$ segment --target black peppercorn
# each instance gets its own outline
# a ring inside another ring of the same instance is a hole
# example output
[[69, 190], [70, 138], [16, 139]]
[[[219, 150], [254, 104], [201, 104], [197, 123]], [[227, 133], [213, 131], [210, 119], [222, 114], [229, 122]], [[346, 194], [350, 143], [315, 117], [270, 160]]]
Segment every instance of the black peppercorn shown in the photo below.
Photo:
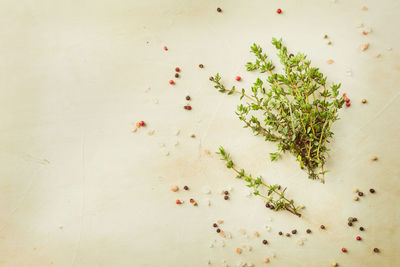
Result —
[[268, 203], [267, 202], [265, 206], [268, 208], [270, 207], [270, 204]]
[[348, 222], [348, 226], [352, 226], [354, 224], [352, 222]]
[[210, 81], [214, 81], [214, 77], [211, 76], [209, 79]]
[[305, 231], [309, 234], [312, 232], [310, 231], [312, 230], [308, 229]]
[[191, 110], [193, 108], [189, 105], [188, 104], [186, 109], [188, 110]]
[[191, 100], [191, 97], [190, 96], [186, 96], [185, 100], [186, 99], [187, 100]]
[[375, 193], [375, 190], [373, 189], [368, 190], [371, 192], [369, 193]]
[[372, 250], [376, 253], [379, 253], [381, 251], [377, 248], [375, 248]]
[[360, 231], [364, 231], [365, 229], [362, 227], [359, 228]]
[[227, 196], [226, 194], [224, 197], [225, 200], [228, 200], [229, 198], [228, 194]]
[[215, 222], [213, 225], [213, 227], [217, 227], [218, 226]]
[[363, 196], [363, 192], [359, 191], [361, 192], [358, 192], [358, 194], [360, 197]]
[[280, 190], [281, 189], [281, 185], [279, 185], [277, 189]]
[[220, 233], [221, 230], [219, 228], [215, 231], [218, 233]]
[[184, 188], [184, 190], [189, 190], [189, 187], [185, 185]]
[[179, 74], [177, 72], [175, 75], [175, 78], [179, 78]]
[[204, 68], [204, 65], [203, 64], [199, 64], [199, 68]]
[[222, 12], [222, 9], [218, 7], [217, 10], [217, 12]]
[[320, 226], [321, 229], [325, 229], [325, 226], [323, 225]]
[[230, 193], [228, 191], [224, 191], [224, 194], [227, 195]]
[[292, 232], [291, 230], [292, 234], [296, 234], [297, 232], [297, 230], [292, 230]]
[[353, 219], [352, 217], [352, 222], [354, 222], [358, 221], [358, 220], [355, 216]]
[[270, 209], [273, 210], [274, 208], [274, 206], [272, 205], [270, 205]]
[[283, 233], [281, 231], [277, 234], [282, 235]]
[[185, 105], [184, 108], [185, 109], [187, 110], [188, 108], [189, 107]]
[[266, 240], [264, 240], [262, 241], [264, 245], [268, 244], [268, 241]]
[[294, 54], [290, 53], [289, 56], [289, 58], [294, 56]]

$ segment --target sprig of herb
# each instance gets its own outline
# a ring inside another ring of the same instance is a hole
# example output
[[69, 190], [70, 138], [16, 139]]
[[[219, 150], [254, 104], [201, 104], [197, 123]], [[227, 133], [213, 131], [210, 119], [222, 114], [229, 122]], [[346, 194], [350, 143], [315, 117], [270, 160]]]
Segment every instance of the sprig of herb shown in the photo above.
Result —
[[[286, 210], [300, 217], [302, 216], [299, 211], [301, 207], [296, 207], [293, 200], [289, 200], [285, 195], [286, 188], [282, 189], [280, 185], [277, 184], [273, 185], [269, 185], [263, 182], [261, 176], [254, 177], [250, 174], [246, 174], [245, 169], [237, 169], [229, 154], [225, 150], [222, 145], [216, 153], [220, 155], [222, 160], [226, 162], [226, 167], [235, 171], [237, 174], [236, 178], [241, 179], [247, 182], [247, 186], [253, 189], [253, 194], [261, 197], [265, 199], [268, 207], [276, 211], [281, 210]], [[260, 190], [266, 192], [266, 195], [261, 193], [260, 194]]]
[[[319, 179], [324, 182], [326, 155], [329, 150], [326, 145], [333, 136], [331, 129], [333, 123], [339, 119], [337, 112], [343, 105], [345, 101], [339, 95], [340, 84], [333, 83], [328, 86], [326, 77], [315, 67], [311, 67], [311, 61], [306, 59], [306, 55], [299, 53], [295, 55], [288, 54], [287, 47], [282, 44], [282, 40], [273, 39], [272, 43], [278, 51], [278, 56], [283, 67], [283, 74], [274, 73], [275, 66], [259, 45], [254, 44], [250, 49], [257, 59], [253, 62], [249, 62], [245, 65], [248, 71], [257, 71], [268, 75], [264, 80], [259, 78], [253, 83], [250, 96], [245, 89], [237, 90], [234, 85], [229, 91], [221, 82], [221, 78], [218, 73], [209, 79], [215, 83], [214, 87], [221, 92], [229, 95], [240, 94], [240, 99], [246, 98], [248, 102], [237, 106], [237, 117], [244, 122], [245, 126], [251, 129], [255, 135], [262, 135], [266, 141], [277, 142], [278, 152], [270, 153], [271, 162], [280, 158], [280, 153], [288, 151], [295, 156], [300, 165], [301, 169], [306, 169], [310, 179]], [[262, 120], [258, 119], [262, 115]]]

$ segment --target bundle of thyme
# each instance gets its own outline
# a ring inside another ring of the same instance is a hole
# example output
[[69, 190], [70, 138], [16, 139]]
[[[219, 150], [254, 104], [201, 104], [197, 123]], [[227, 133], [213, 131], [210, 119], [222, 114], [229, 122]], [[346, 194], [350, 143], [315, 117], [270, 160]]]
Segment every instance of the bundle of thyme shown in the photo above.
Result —
[[[237, 174], [236, 178], [241, 179], [247, 182], [247, 186], [253, 189], [253, 194], [261, 197], [265, 199], [267, 207], [273, 210], [277, 211], [282, 210], [286, 210], [300, 217], [302, 216], [299, 211], [301, 207], [296, 207], [293, 200], [289, 200], [285, 195], [286, 188], [282, 189], [280, 185], [277, 184], [273, 185], [269, 185], [263, 182], [261, 176], [253, 178], [252, 174], [246, 174], [245, 169], [237, 169], [229, 154], [225, 150], [222, 146], [219, 148], [219, 152], [215, 152], [220, 155], [222, 160], [226, 161], [226, 167], [235, 171]], [[265, 189], [267, 195], [260, 193], [260, 189], [261, 190]]]
[[[315, 67], [311, 67], [311, 61], [306, 59], [306, 55], [299, 53], [295, 55], [288, 54], [287, 47], [282, 44], [282, 39], [278, 40], [273, 38], [272, 43], [278, 51], [278, 55], [284, 71], [280, 74], [274, 72], [275, 66], [259, 45], [254, 44], [250, 49], [257, 59], [253, 62], [249, 62], [245, 65], [248, 71], [258, 71], [266, 75], [265, 79], [258, 78], [251, 88], [251, 95], [247, 94], [245, 89], [237, 90], [234, 85], [229, 91], [221, 82], [221, 78], [219, 74], [209, 78], [218, 90], [229, 95], [237, 93], [241, 95], [240, 99], [247, 98], [247, 103], [238, 105], [236, 113], [239, 119], [243, 121], [246, 127], [251, 128], [255, 135], [262, 135], [266, 141], [277, 142], [277, 152], [269, 154], [272, 162], [280, 158], [280, 153], [288, 151], [295, 156], [300, 165], [301, 169], [305, 169], [311, 179], [319, 179], [324, 182], [326, 155], [329, 150], [326, 145], [333, 136], [331, 129], [333, 123], [339, 119], [337, 113], [345, 101], [339, 95], [340, 84], [333, 83], [328, 86], [326, 77]], [[262, 121], [258, 118], [262, 116]]]

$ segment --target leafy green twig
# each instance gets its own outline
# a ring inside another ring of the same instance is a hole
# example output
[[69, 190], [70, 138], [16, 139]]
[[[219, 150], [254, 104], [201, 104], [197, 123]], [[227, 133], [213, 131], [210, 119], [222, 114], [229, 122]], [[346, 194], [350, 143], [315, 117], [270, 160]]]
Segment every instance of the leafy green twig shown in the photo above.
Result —
[[[247, 186], [253, 189], [253, 194], [259, 196], [263, 198], [267, 201], [267, 207], [276, 211], [281, 210], [286, 210], [300, 217], [302, 216], [299, 211], [301, 207], [296, 207], [293, 200], [289, 200], [285, 195], [286, 187], [281, 191], [281, 186], [277, 184], [273, 185], [269, 185], [263, 182], [261, 176], [253, 178], [252, 174], [246, 174], [245, 169], [237, 169], [230, 156], [225, 150], [222, 146], [219, 148], [219, 152], [215, 152], [220, 155], [222, 160], [226, 161], [226, 167], [235, 171], [237, 174], [236, 178], [242, 179], [248, 183]], [[262, 186], [266, 191], [266, 195], [261, 194]]]
[[[340, 84], [327, 85], [327, 78], [315, 67], [311, 67], [311, 61], [306, 59], [305, 55], [301, 53], [294, 54], [288, 54], [287, 47], [283, 45], [281, 40], [273, 38], [272, 43], [278, 51], [278, 56], [283, 67], [282, 74], [274, 73], [275, 66], [259, 45], [254, 44], [250, 49], [257, 59], [253, 62], [249, 62], [245, 65], [248, 71], [258, 71], [267, 75], [265, 79], [258, 78], [253, 84], [250, 95], [244, 89], [238, 90], [233, 86], [229, 91], [221, 82], [221, 78], [218, 73], [209, 79], [214, 83], [214, 87], [221, 92], [229, 95], [240, 94], [240, 99], [246, 98], [248, 102], [238, 105], [236, 114], [244, 123], [246, 128], [250, 128], [255, 135], [262, 135], [266, 141], [277, 142], [278, 152], [270, 153], [271, 161], [278, 160], [280, 153], [288, 151], [295, 156], [300, 165], [301, 169], [306, 169], [311, 179], [319, 179], [324, 182], [326, 155], [329, 150], [326, 145], [333, 136], [331, 129], [333, 123], [339, 119], [337, 112], [344, 105], [344, 99], [339, 96]], [[258, 115], [264, 115], [262, 120], [258, 119]]]

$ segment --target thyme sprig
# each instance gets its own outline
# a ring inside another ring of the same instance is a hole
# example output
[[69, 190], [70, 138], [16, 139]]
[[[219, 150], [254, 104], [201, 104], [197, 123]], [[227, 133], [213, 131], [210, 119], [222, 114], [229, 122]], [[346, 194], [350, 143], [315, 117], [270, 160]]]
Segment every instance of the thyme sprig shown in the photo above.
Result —
[[[254, 178], [251, 174], [247, 174], [244, 169], [238, 169], [235, 165], [231, 158], [230, 154], [226, 152], [224, 148], [221, 145], [219, 148], [219, 152], [215, 153], [220, 155], [222, 160], [226, 162], [226, 167], [235, 171], [237, 175], [236, 178], [241, 179], [247, 182], [247, 186], [253, 189], [253, 194], [261, 197], [265, 199], [268, 207], [276, 211], [282, 210], [286, 210], [300, 217], [302, 216], [299, 211], [301, 207], [296, 207], [293, 200], [289, 200], [285, 195], [286, 188], [282, 189], [280, 185], [277, 184], [271, 185], [264, 183], [261, 176], [255, 177]], [[260, 194], [260, 190], [265, 191], [266, 195], [261, 193]]]
[[[287, 47], [282, 44], [282, 39], [278, 40], [273, 38], [272, 43], [278, 51], [278, 56], [283, 67], [283, 74], [274, 73], [275, 66], [259, 45], [253, 44], [250, 49], [257, 59], [253, 62], [248, 62], [245, 67], [249, 71], [259, 71], [267, 76], [263, 79], [259, 78], [254, 82], [249, 95], [245, 89], [237, 90], [234, 85], [229, 91], [221, 82], [221, 78], [218, 73], [209, 79], [214, 83], [214, 87], [221, 92], [229, 95], [240, 94], [240, 99], [246, 98], [248, 102], [238, 105], [236, 113], [239, 119], [244, 122], [246, 128], [250, 128], [254, 134], [263, 136], [266, 141], [277, 142], [277, 152], [270, 153], [271, 161], [279, 160], [281, 153], [288, 151], [298, 160], [301, 169], [305, 169], [311, 179], [319, 179], [324, 182], [325, 166], [328, 149], [326, 145], [333, 136], [331, 129], [334, 122], [339, 119], [337, 112], [343, 105], [345, 101], [339, 94], [340, 84], [332, 83], [329, 87], [326, 77], [315, 67], [311, 67], [311, 62], [303, 53], [288, 54]], [[262, 120], [258, 119], [259, 115], [263, 115]]]

